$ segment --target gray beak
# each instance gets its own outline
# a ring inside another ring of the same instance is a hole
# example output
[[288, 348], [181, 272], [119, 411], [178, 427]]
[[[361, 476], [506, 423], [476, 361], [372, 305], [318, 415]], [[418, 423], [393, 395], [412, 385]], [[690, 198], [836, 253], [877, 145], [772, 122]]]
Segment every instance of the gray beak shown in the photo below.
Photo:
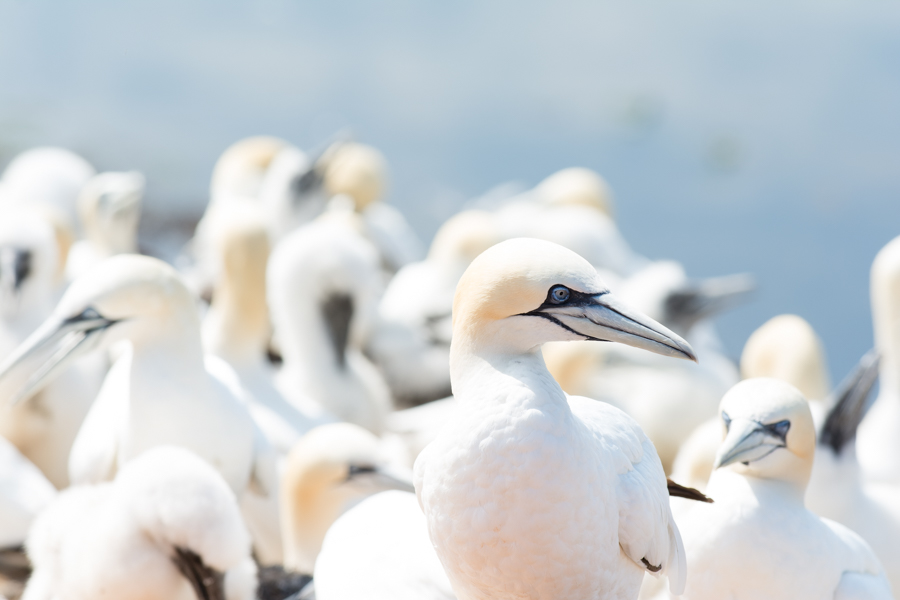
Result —
[[[746, 464], [763, 458], [781, 447], [786, 447], [786, 436], [789, 422], [783, 421], [773, 425], [765, 425], [756, 421], [747, 419], [735, 419], [729, 425], [728, 432], [718, 451], [714, 465], [715, 469], [739, 462]], [[786, 429], [784, 423], [788, 424]]]
[[574, 301], [560, 305], [545, 305], [527, 314], [547, 318], [555, 322], [563, 328], [582, 336], [588, 340], [616, 342], [643, 349], [657, 354], [696, 361], [695, 355], [691, 347], [685, 340], [654, 320], [626, 306], [608, 292], [593, 295], [579, 294]]
[[706, 279], [688, 285], [669, 294], [665, 302], [665, 322], [686, 331], [701, 319], [711, 317], [744, 301], [756, 289], [755, 279], [748, 274], [733, 275]]
[[53, 380], [60, 372], [74, 360], [94, 349], [99, 341], [101, 332], [118, 321], [104, 318], [92, 308], [88, 308], [78, 315], [68, 318], [51, 317], [17, 348], [0, 366], [0, 384], [3, 388], [16, 390], [8, 398], [13, 405], [34, 395]]
[[413, 484], [412, 473], [386, 465], [370, 466], [350, 465], [346, 482], [367, 493], [374, 493], [391, 490], [399, 490], [414, 493], [415, 489]]

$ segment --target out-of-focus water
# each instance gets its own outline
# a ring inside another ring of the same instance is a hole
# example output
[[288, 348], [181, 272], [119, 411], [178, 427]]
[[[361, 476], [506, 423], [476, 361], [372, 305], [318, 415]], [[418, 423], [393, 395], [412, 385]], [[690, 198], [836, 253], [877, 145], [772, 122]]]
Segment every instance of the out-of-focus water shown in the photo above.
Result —
[[616, 191], [620, 226], [635, 248], [654, 258], [679, 258], [697, 276], [750, 270], [762, 285], [753, 303], [721, 319], [720, 330], [735, 356], [749, 333], [771, 315], [793, 311], [809, 319], [824, 339], [837, 380], [872, 343], [868, 298], [868, 268], [877, 250], [900, 230], [900, 4], [873, 1], [601, 2], [594, 0], [418, 3], [413, 1], [303, 3], [290, 0], [266, 0], [251, 3], [169, 0], [131, 2], [0, 0], [0, 163], [32, 144], [61, 144], [81, 152], [102, 169], [141, 169], [149, 178], [148, 210], [156, 217], [197, 215], [203, 208], [209, 174], [219, 151], [241, 136], [269, 132], [310, 148], [344, 126], [385, 151], [393, 171], [392, 198], [425, 238], [467, 199], [509, 179], [530, 185], [560, 167], [583, 164], [604, 173]]

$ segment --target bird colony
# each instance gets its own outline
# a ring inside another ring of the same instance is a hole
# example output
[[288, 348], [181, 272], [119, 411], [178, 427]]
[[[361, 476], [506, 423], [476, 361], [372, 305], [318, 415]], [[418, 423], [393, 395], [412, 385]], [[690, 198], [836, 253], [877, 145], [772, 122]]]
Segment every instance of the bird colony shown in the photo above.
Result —
[[876, 347], [834, 388], [828, 376], [824, 347], [800, 315], [774, 315], [748, 338], [738, 366], [723, 352], [711, 319], [746, 299], [755, 285], [746, 273], [696, 280], [675, 260], [650, 260], [632, 249], [616, 228], [612, 191], [598, 174], [580, 167], [558, 171], [530, 190], [479, 198], [443, 223], [427, 251], [398, 209], [386, 203], [387, 165], [379, 150], [344, 138], [310, 154], [280, 139], [254, 136], [225, 149], [212, 173], [208, 206], [192, 239], [170, 263], [140, 253], [137, 234], [146, 179], [139, 172], [98, 172], [81, 157], [61, 148], [38, 148], [22, 153], [5, 168], [0, 185], [0, 594], [27, 600], [638, 600], [882, 600], [900, 589], [900, 237], [873, 259], [871, 290]]

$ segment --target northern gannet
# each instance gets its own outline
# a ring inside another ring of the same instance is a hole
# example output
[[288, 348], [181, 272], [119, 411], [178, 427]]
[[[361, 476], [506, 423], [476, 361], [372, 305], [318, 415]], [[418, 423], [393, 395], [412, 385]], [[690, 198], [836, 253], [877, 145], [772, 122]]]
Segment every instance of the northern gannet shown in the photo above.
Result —
[[365, 234], [379, 250], [385, 267], [392, 273], [409, 263], [421, 260], [424, 254], [422, 244], [401, 213], [395, 208], [382, 201], [387, 187], [387, 163], [381, 152], [374, 148], [363, 144], [349, 142], [340, 144], [328, 156], [324, 172], [324, 184], [330, 195], [345, 195], [352, 199], [356, 210], [363, 218]]
[[539, 347], [547, 341], [604, 340], [628, 344], [673, 357], [694, 359], [688, 344], [656, 322], [629, 309], [610, 294], [592, 266], [574, 253], [553, 243], [531, 239], [514, 239], [495, 245], [473, 261], [458, 285], [454, 306], [451, 376], [457, 405], [456, 419], [419, 456], [415, 464], [416, 490], [427, 521], [429, 535], [459, 599], [491, 598], [636, 598], [644, 571], [668, 574], [672, 590], [680, 593], [685, 575], [680, 537], [670, 511], [665, 476], [654, 447], [630, 416], [602, 402], [564, 394], [545, 367]]
[[720, 408], [724, 438], [716, 458], [716, 468], [709, 482], [708, 493], [716, 503], [698, 506], [678, 519], [688, 560], [687, 585], [683, 597], [687, 600], [734, 600], [857, 599], [880, 600], [893, 598], [887, 578], [872, 550], [859, 536], [843, 526], [817, 516], [804, 507], [804, 496], [813, 464], [817, 436], [808, 403], [792, 385], [773, 379], [759, 378], [741, 381], [724, 396]]
[[[134, 255], [118, 255], [105, 261], [72, 283], [49, 318], [0, 366], [0, 382], [16, 385], [13, 403], [39, 391], [77, 357], [127, 339], [130, 347], [115, 360], [73, 444], [69, 460], [69, 474], [72, 484], [97, 483], [111, 479], [120, 468], [146, 450], [165, 444], [185, 447], [215, 466], [241, 501], [251, 498], [278, 500], [274, 453], [253, 422], [241, 397], [218, 373], [234, 374], [221, 359], [204, 358], [196, 301], [176, 271], [158, 259]], [[248, 514], [248, 522], [263, 560], [277, 560], [282, 548], [274, 515]]]
[[[831, 387], [823, 345], [815, 331], [807, 321], [796, 315], [785, 314], [774, 317], [755, 330], [748, 339], [742, 352], [740, 361], [741, 375], [743, 379], [765, 377], [782, 380], [796, 387], [810, 403], [814, 420], [818, 425], [824, 418], [828, 394]], [[682, 444], [674, 461], [672, 473], [673, 478], [686, 485], [703, 490], [712, 472], [716, 453], [721, 440], [719, 417], [715, 416], [697, 427]]]
[[425, 520], [414, 494], [401, 491], [388, 491], [371, 496], [346, 512], [333, 524], [326, 535], [316, 565], [315, 590], [316, 600], [430, 600], [455, 600], [456, 596], [429, 539]]
[[[367, 496], [386, 490], [404, 490], [408, 493], [413, 492], [412, 473], [392, 464], [389, 449], [370, 432], [350, 423], [336, 423], [323, 425], [312, 430], [290, 451], [282, 470], [281, 504], [282, 537], [284, 541], [284, 565], [287, 570], [312, 575], [327, 531], [339, 516]], [[371, 533], [362, 528], [352, 536], [351, 544], [378, 541], [364, 539]]]
[[829, 412], [819, 433], [815, 462], [806, 495], [806, 506], [818, 515], [841, 523], [860, 535], [869, 543], [884, 567], [893, 589], [900, 589], [900, 521], [900, 487], [888, 484], [875, 484], [863, 481], [855, 450], [857, 429], [868, 408], [867, 399], [877, 377], [878, 359], [873, 350], [863, 357], [855, 370], [840, 385], [835, 395], [837, 401]]
[[252, 136], [238, 141], [229, 146], [218, 158], [213, 170], [210, 186], [210, 204], [215, 205], [238, 198], [258, 199], [263, 180], [268, 169], [279, 152], [289, 145], [286, 141], [272, 136]]
[[608, 183], [597, 173], [593, 170], [581, 167], [569, 167], [556, 172], [546, 178], [536, 186], [534, 191], [540, 200], [553, 205], [566, 206], [585, 206], [593, 208], [613, 218], [615, 213], [613, 193]]
[[137, 234], [145, 183], [143, 175], [137, 172], [105, 172], [91, 178], [81, 190], [77, 203], [78, 214], [85, 240], [77, 241], [71, 248], [66, 266], [66, 277], [71, 280], [86, 272], [96, 264], [113, 255], [127, 253], [134, 253], [138, 251]]
[[270, 252], [270, 242], [265, 222], [257, 206], [236, 204], [218, 210], [217, 217], [209, 223], [209, 232], [217, 257], [219, 276], [212, 297], [212, 303], [203, 320], [202, 333], [205, 351], [224, 360], [232, 367], [253, 401], [250, 407], [258, 424], [269, 440], [282, 454], [286, 454], [299, 438], [319, 422], [285, 400], [275, 386], [275, 372], [266, 355], [271, 333], [266, 296], [266, 270]]
[[351, 226], [357, 217], [352, 214], [328, 215], [294, 231], [275, 248], [269, 262], [267, 278], [267, 295], [273, 325], [284, 361], [277, 378], [278, 387], [289, 401], [306, 409], [307, 414], [316, 415], [306, 402], [311, 399], [326, 413], [361, 426], [377, 434], [382, 433], [385, 416], [392, 406], [388, 387], [375, 367], [362, 353], [362, 346], [368, 335], [377, 307], [381, 284], [377, 250]]
[[29, 207], [44, 206], [53, 208], [64, 218], [68, 227], [74, 230], [77, 223], [76, 202], [81, 189], [96, 172], [85, 159], [71, 151], [56, 147], [38, 147], [18, 154], [6, 167], [0, 179], [3, 189], [2, 200], [6, 206]]
[[865, 478], [872, 481], [894, 484], [900, 484], [900, 236], [887, 244], [877, 255], [871, 269], [870, 290], [875, 342], [875, 346], [880, 356], [880, 391], [874, 404], [861, 424], [857, 441], [858, 458]]
[[[6, 359], [44, 320], [53, 310], [63, 277], [60, 261], [65, 260], [66, 248], [60, 248], [60, 238], [55, 227], [41, 212], [8, 209], [0, 221], [0, 361]], [[61, 372], [58, 379], [23, 402], [13, 403], [10, 396], [16, 391], [0, 386], [0, 434], [10, 441], [60, 489], [68, 486], [68, 461], [70, 449], [102, 381], [104, 365], [89, 358], [78, 362]]]
[[272, 240], [276, 243], [295, 229], [313, 220], [327, 208], [328, 194], [323, 185], [324, 157], [328, 155], [327, 151], [319, 156], [310, 156], [294, 146], [287, 146], [276, 154], [261, 183], [259, 193], [259, 201], [266, 213]]
[[173, 600], [252, 600], [255, 596], [256, 568], [250, 555], [250, 540], [232, 492], [213, 467], [183, 448], [164, 446], [149, 450], [123, 467], [113, 482], [75, 486], [61, 493], [51, 506], [39, 517], [28, 537], [27, 550], [35, 569], [23, 595], [23, 600], [102, 598], [122, 600], [166, 599]]
[[454, 293], [459, 279], [472, 260], [489, 247], [501, 241], [498, 228], [489, 212], [480, 210], [467, 210], [454, 215], [443, 224], [435, 235], [425, 260], [408, 264], [400, 269], [388, 284], [379, 304], [379, 320], [368, 344], [369, 350], [384, 373], [397, 402], [402, 405], [411, 406], [449, 396], [449, 347], [452, 327], [450, 321]]

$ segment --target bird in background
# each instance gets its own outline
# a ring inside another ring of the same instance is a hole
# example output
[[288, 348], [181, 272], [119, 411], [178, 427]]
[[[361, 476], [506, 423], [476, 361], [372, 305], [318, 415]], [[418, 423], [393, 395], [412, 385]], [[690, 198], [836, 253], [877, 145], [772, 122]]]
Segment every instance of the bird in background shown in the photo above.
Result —
[[863, 599], [893, 598], [890, 585], [882, 567], [869, 545], [856, 533], [832, 521], [818, 517], [804, 506], [804, 498], [812, 469], [816, 446], [816, 431], [808, 404], [796, 388], [775, 379], [759, 378], [739, 382], [723, 398], [719, 410], [724, 436], [706, 492], [716, 501], [712, 504], [697, 504], [678, 518], [687, 558], [687, 580], [683, 595], [671, 594], [687, 600], [752, 599]]

